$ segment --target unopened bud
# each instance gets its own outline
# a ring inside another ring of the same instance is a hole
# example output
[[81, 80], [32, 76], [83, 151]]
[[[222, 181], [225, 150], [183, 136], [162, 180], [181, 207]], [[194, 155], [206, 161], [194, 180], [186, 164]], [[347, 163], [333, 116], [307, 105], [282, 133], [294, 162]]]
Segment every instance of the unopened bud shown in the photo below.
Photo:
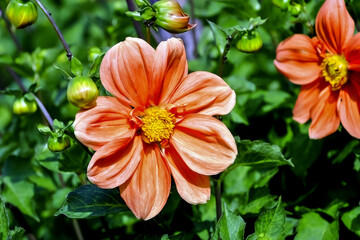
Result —
[[30, 101], [24, 97], [19, 97], [18, 99], [17, 97], [13, 104], [13, 112], [18, 115], [26, 114], [30, 114], [36, 112], [37, 108], [37, 105], [35, 101]]
[[190, 30], [196, 26], [196, 24], [189, 24], [189, 17], [183, 10], [178, 2], [174, 0], [161, 0], [152, 5], [156, 12], [155, 17], [156, 17], [155, 24], [160, 27], [171, 33], [180, 33], [185, 32]]
[[83, 76], [79, 76], [81, 77], [76, 77], [71, 80], [70, 81], [68, 85], [67, 92], [67, 97], [69, 101], [70, 102], [75, 106], [81, 108], [85, 108], [85, 109], [93, 107], [96, 105], [96, 100], [99, 94], [98, 88], [97, 87], [91, 78]]
[[70, 147], [70, 139], [68, 135], [64, 134], [62, 136], [58, 137], [54, 136], [50, 136], [47, 141], [48, 149], [53, 152], [57, 152], [62, 151]]
[[21, 29], [31, 25], [35, 23], [38, 17], [38, 14], [36, 5], [32, 1], [20, 0], [10, 0], [6, 10], [6, 14], [11, 23], [18, 29]]
[[261, 49], [263, 45], [263, 41], [258, 31], [254, 30], [252, 31], [246, 32], [240, 39], [237, 43], [236, 45], [237, 49], [241, 51], [241, 52], [252, 53], [250, 52], [255, 52]]

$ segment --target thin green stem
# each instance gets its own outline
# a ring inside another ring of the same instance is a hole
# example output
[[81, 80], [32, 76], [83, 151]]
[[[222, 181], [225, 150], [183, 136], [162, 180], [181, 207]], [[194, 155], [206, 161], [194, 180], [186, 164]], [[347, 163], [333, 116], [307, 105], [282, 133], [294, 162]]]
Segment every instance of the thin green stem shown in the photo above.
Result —
[[218, 222], [222, 214], [222, 210], [221, 193], [221, 181], [218, 180], [220, 179], [216, 179], [215, 184], [215, 189], [216, 205], [216, 212], [217, 220]]
[[46, 16], [56, 32], [64, 48], [67, 53], [67, 58], [68, 56], [69, 61], [71, 61], [72, 57], [73, 56], [71, 51], [70, 51], [69, 47], [64, 38], [58, 27], [55, 22], [51, 15], [52, 14], [48, 12], [44, 6], [40, 1], [41, 0], [34, 0], [36, 3]]

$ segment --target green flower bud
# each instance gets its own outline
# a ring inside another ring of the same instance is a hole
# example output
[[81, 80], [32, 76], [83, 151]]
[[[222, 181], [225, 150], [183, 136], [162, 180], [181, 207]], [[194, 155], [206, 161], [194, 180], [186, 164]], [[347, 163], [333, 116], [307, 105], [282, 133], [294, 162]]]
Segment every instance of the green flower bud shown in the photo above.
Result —
[[13, 112], [18, 115], [26, 114], [30, 114], [36, 112], [37, 108], [37, 105], [35, 101], [30, 101], [28, 100], [24, 97], [19, 97], [18, 99], [17, 97], [13, 104]]
[[185, 32], [190, 30], [196, 26], [196, 24], [189, 24], [189, 17], [182, 9], [178, 2], [174, 0], [161, 0], [153, 4], [153, 7], [156, 13], [155, 16], [156, 17], [155, 24], [160, 27], [171, 33], [180, 33]]
[[64, 133], [61, 137], [51, 136], [48, 138], [47, 145], [49, 150], [53, 152], [57, 152], [62, 151], [70, 147], [70, 137], [65, 134]]
[[249, 53], [257, 51], [261, 49], [263, 45], [263, 41], [258, 31], [254, 30], [255, 31], [251, 31], [244, 34], [237, 43], [236, 45], [237, 49], [243, 52]]
[[98, 88], [97, 87], [91, 78], [83, 76], [79, 76], [81, 77], [76, 77], [71, 80], [70, 81], [68, 85], [67, 92], [67, 97], [69, 101], [70, 102], [75, 106], [81, 108], [85, 108], [85, 109], [93, 107], [96, 105], [96, 100], [99, 94]]
[[295, 3], [291, 4], [288, 7], [288, 9], [292, 16], [296, 17], [302, 12], [302, 8], [303, 8], [301, 4]]
[[287, 9], [289, 4], [289, 0], [272, 0], [272, 3], [277, 6], [283, 10], [286, 10]]
[[38, 17], [38, 14], [36, 5], [32, 1], [20, 0], [10, 0], [6, 10], [6, 14], [11, 23], [18, 29], [21, 29], [31, 25], [35, 23]]

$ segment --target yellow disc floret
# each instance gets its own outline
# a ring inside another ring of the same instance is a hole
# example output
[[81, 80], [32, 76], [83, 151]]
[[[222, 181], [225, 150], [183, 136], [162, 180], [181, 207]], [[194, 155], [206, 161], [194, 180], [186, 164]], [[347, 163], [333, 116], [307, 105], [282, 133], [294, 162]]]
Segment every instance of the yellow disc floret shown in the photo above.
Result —
[[166, 139], [169, 139], [172, 133], [175, 126], [175, 116], [171, 113], [166, 110], [156, 106], [153, 106], [148, 108], [144, 111], [144, 115], [141, 117], [143, 124], [141, 128], [142, 130], [144, 140], [149, 143], [154, 142], [160, 142]]
[[326, 54], [326, 56], [323, 61], [321, 65], [322, 69], [322, 75], [325, 79], [325, 80], [331, 84], [332, 88], [333, 91], [338, 90], [347, 82], [348, 78], [347, 74], [348, 70], [348, 64], [346, 60], [343, 56], [338, 55]]

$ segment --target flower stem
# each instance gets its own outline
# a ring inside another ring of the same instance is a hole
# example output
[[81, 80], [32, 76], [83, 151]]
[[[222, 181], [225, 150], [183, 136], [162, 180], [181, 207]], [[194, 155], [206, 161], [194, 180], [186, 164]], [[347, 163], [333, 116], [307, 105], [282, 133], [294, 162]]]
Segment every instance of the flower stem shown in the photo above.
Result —
[[147, 44], [148, 42], [151, 46], [151, 36], [150, 27], [148, 24], [146, 27], [146, 38]]
[[[199, 56], [197, 46], [196, 32], [194, 28], [191, 32], [194, 46], [194, 50], [193, 53], [194, 53], [194, 57], [197, 58]], [[196, 20], [195, 19], [194, 6], [194, 1], [192, 0], [189, 1], [190, 5], [190, 13], [192, 21]]]
[[34, 0], [36, 3], [40, 8], [46, 16], [50, 22], [57, 34], [64, 48], [67, 53], [67, 56], [69, 60], [70, 62], [72, 58], [72, 54], [67, 43], [66, 42], [63, 36], [55, 22], [51, 15], [51, 13], [49, 13], [40, 1], [41, 0]]
[[[135, 30], [137, 34], [137, 36], [143, 39], [144, 39], [144, 37], [140, 23], [134, 20], [132, 20], [135, 28]], [[133, 11], [135, 10], [135, 6], [133, 2], [131, 1], [133, 0], [126, 0], [126, 1], [128, 8], [129, 11]]]
[[1, 7], [0, 5], [0, 14], [3, 19], [5, 22], [5, 23], [7, 30], [9, 33], [15, 44], [18, 51], [21, 52], [22, 50], [22, 48], [20, 44], [18, 39], [14, 33], [11, 28], [11, 25], [7, 18], [5, 16], [4, 12]]
[[227, 59], [227, 55], [229, 51], [231, 46], [231, 42], [238, 32], [236, 31], [231, 34], [231, 35], [227, 37], [227, 42], [225, 46], [224, 50], [220, 58], [220, 60], [218, 72], [218, 76], [222, 77], [225, 64], [225, 63]]

